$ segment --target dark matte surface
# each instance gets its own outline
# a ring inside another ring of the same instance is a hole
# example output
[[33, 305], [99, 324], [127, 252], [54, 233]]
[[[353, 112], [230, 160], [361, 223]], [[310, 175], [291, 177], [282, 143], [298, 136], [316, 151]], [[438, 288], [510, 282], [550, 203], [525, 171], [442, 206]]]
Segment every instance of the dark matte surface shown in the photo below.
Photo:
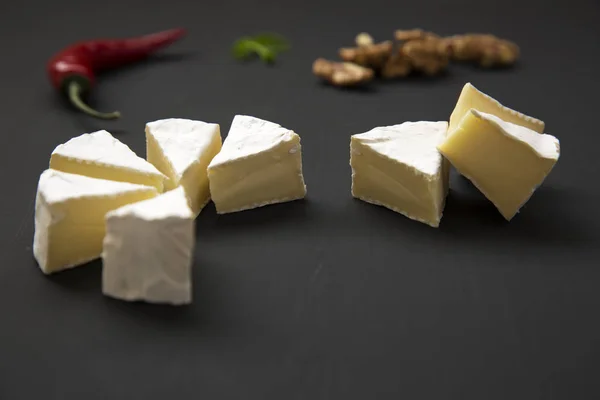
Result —
[[[2, 250], [0, 274], [0, 399], [362, 399], [600, 399], [600, 309], [598, 145], [600, 5], [597, 0], [488, 2], [482, 1], [300, 1], [288, 4], [278, 1], [138, 1], [90, 2], [56, 0], [0, 4], [1, 91], [3, 148], [0, 175], [5, 189], [0, 210]], [[43, 277], [32, 258], [33, 204], [37, 180], [55, 146], [84, 132], [106, 128], [143, 156], [145, 122], [166, 117], [186, 117], [219, 122], [225, 135], [236, 112], [272, 120], [301, 133], [308, 200], [219, 217], [210, 205], [198, 219], [193, 306], [177, 309], [111, 301], [100, 294], [100, 262], [51, 277]], [[463, 84], [468, 81], [511, 107], [546, 120], [548, 132], [560, 137], [563, 153], [555, 170], [514, 221], [506, 224], [492, 206], [460, 179], [455, 178], [441, 227], [437, 230], [350, 198], [349, 135], [376, 127], [411, 120], [447, 120]], [[376, 86], [371, 92], [338, 91], [319, 84], [309, 71], [316, 56], [334, 57], [338, 46], [350, 43], [357, 31], [367, 30], [382, 39], [401, 28], [421, 27], [445, 34], [473, 31], [491, 32], [514, 40], [522, 46], [523, 63], [513, 71], [490, 72], [455, 66], [446, 78], [428, 81], [416, 79]], [[154, 61], [105, 76], [93, 101], [102, 110], [120, 109], [124, 114], [122, 121], [101, 124], [62, 106], [46, 81], [43, 65], [52, 52], [72, 41], [88, 37], [134, 35], [179, 25], [191, 28], [190, 36]], [[280, 32], [292, 39], [295, 48], [273, 69], [256, 62], [242, 65], [230, 60], [229, 45], [238, 36], [267, 29]]]

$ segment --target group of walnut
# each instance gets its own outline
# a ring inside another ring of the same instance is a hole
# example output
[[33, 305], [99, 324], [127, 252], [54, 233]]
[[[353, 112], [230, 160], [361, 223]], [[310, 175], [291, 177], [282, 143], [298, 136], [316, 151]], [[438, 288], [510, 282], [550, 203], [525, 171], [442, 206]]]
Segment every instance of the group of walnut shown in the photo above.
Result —
[[367, 33], [360, 33], [355, 39], [356, 47], [339, 49], [340, 62], [319, 58], [313, 64], [313, 74], [336, 86], [353, 86], [366, 83], [378, 76], [384, 79], [402, 78], [414, 73], [421, 73], [428, 76], [438, 75], [446, 70], [451, 61], [473, 63], [485, 68], [513, 66], [519, 56], [519, 47], [513, 42], [488, 34], [468, 34], [445, 37], [419, 29], [396, 30], [395, 41], [389, 40], [378, 43]]

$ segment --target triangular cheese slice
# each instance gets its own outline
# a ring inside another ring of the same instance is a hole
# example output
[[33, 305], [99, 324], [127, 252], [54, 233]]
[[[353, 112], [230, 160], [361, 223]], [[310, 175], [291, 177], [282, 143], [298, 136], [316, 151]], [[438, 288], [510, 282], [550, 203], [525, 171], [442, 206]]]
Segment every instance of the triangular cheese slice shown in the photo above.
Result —
[[93, 178], [48, 169], [41, 174], [37, 190], [35, 211], [34, 256], [43, 272], [47, 274], [77, 266], [99, 257], [102, 251], [102, 244], [105, 232], [105, 215], [110, 211], [131, 203], [155, 197], [158, 193], [155, 187]]
[[105, 295], [127, 301], [144, 301], [154, 303], [186, 304], [192, 301], [192, 268], [195, 242], [194, 215], [189, 206], [185, 189], [181, 186], [154, 198], [124, 206], [107, 214], [106, 219], [107, 232], [104, 241], [103, 253], [102, 290]]
[[538, 119], [531, 117], [507, 107], [491, 97], [475, 88], [471, 83], [467, 83], [463, 88], [449, 121], [449, 134], [452, 134], [457, 127], [463, 117], [468, 113], [470, 109], [475, 109], [478, 111], [494, 115], [505, 121], [528, 128], [539, 133], [543, 133], [545, 126], [544, 122]]
[[84, 134], [74, 138], [56, 147], [51, 156], [50, 168], [60, 171], [96, 178], [152, 186], [156, 188], [159, 192], [163, 191], [164, 180], [167, 178], [151, 164], [142, 158], [137, 156], [129, 147], [115, 138], [108, 131], [103, 130]]
[[370, 203], [383, 206], [411, 218], [435, 227], [439, 226], [448, 189], [449, 166], [435, 147], [445, 139], [447, 131], [447, 122], [443, 121], [436, 122], [420, 121], [385, 127], [378, 127], [364, 133], [353, 135], [351, 139], [352, 195], [357, 198]]
[[306, 187], [303, 179], [300, 138], [296, 133], [277, 124], [248, 116], [237, 115], [234, 119], [228, 135], [223, 144], [221, 152], [215, 156], [208, 167], [211, 195], [218, 213], [225, 213], [245, 210], [271, 204], [285, 202], [303, 198], [306, 194]]
[[508, 122], [494, 115], [472, 109], [463, 118], [454, 133], [438, 146], [439, 150], [460, 173], [471, 181], [497, 208], [506, 220], [511, 220], [542, 183], [553, 168], [560, 156], [560, 142], [556, 137], [546, 134], [541, 134], [522, 126]]
[[198, 215], [204, 206], [210, 199], [209, 184], [207, 174], [207, 166], [213, 158], [221, 149], [222, 142], [219, 124], [177, 118], [172, 118], [146, 123], [147, 160], [169, 178], [165, 186], [166, 191], [180, 186], [184, 187], [194, 214]]

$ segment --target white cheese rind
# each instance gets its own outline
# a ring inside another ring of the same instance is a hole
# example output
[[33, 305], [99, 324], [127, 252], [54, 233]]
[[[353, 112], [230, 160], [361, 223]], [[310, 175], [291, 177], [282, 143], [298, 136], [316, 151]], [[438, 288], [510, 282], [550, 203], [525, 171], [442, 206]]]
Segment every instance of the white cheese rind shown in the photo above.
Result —
[[140, 301], [178, 305], [191, 303], [192, 299], [191, 272], [195, 241], [194, 214], [188, 205], [187, 197], [183, 186], [152, 199], [123, 207], [107, 214], [106, 219], [107, 234], [104, 239], [103, 256], [102, 291], [107, 296], [126, 301]]
[[106, 218], [121, 217], [132, 216], [142, 220], [155, 221], [172, 218], [188, 219], [194, 217], [186, 199], [184, 188], [179, 187], [175, 189], [148, 200], [138, 202], [126, 205], [114, 210], [107, 214]]
[[273, 149], [283, 142], [291, 141], [295, 134], [294, 132], [275, 123], [249, 116], [243, 115], [236, 115], [233, 120], [226, 139], [220, 152], [214, 157], [208, 168], [214, 168], [255, 155], [266, 152]]
[[442, 156], [436, 148], [437, 144], [445, 138], [448, 123], [444, 121], [423, 121], [413, 122], [409, 121], [397, 125], [382, 127], [377, 127], [365, 133], [353, 135], [354, 138], [362, 144], [369, 147], [379, 154], [392, 161], [404, 164], [425, 175], [432, 176], [436, 174], [442, 161]]

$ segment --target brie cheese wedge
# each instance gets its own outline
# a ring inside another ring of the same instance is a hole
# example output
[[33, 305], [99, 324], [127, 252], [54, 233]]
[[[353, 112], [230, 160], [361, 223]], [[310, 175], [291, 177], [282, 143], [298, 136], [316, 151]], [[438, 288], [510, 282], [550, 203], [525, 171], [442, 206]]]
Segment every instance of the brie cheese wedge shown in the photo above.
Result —
[[163, 192], [163, 185], [166, 177], [151, 164], [142, 158], [137, 156], [129, 147], [115, 138], [108, 131], [103, 130], [84, 134], [74, 138], [56, 147], [51, 156], [50, 168], [56, 170], [95, 178], [132, 183], [155, 187], [159, 192]]
[[216, 155], [208, 166], [208, 174], [212, 199], [219, 214], [234, 212], [304, 198], [306, 194], [306, 187], [303, 179], [300, 137], [296, 133], [277, 124], [249, 116], [237, 115], [234, 119], [228, 135], [224, 141], [221, 152]]
[[47, 274], [74, 267], [95, 259], [101, 255], [105, 228], [104, 220], [106, 213], [127, 204], [155, 197], [159, 194], [154, 187], [93, 178], [48, 169], [41, 174], [37, 190], [35, 209], [35, 228], [33, 250], [35, 258], [43, 272]]
[[505, 106], [490, 96], [476, 89], [471, 83], [466, 83], [462, 90], [456, 105], [450, 117], [448, 130], [450, 135], [454, 132], [461, 120], [469, 111], [472, 108], [482, 112], [494, 115], [508, 122], [523, 126], [539, 133], [543, 133], [545, 125], [543, 121], [526, 115]]
[[147, 160], [169, 178], [165, 185], [165, 190], [171, 190], [179, 186], [183, 186], [188, 196], [193, 213], [197, 216], [210, 199], [209, 183], [207, 173], [208, 164], [221, 149], [222, 142], [219, 125], [186, 119], [172, 118], [151, 122], [146, 125]]
[[471, 181], [498, 209], [505, 219], [511, 220], [519, 210], [529, 199], [538, 186], [543, 182], [560, 157], [560, 145], [558, 139], [548, 134], [541, 134], [525, 127], [505, 121], [494, 115], [471, 109], [463, 118], [454, 133], [437, 147], [440, 151], [460, 173]]
[[449, 166], [435, 147], [444, 140], [447, 133], [447, 122], [443, 121], [437, 122], [422, 121], [418, 122], [406, 122], [398, 125], [375, 128], [365, 133], [353, 135], [350, 143], [351, 153], [350, 164], [352, 168], [352, 196], [369, 203], [380, 205], [402, 214], [409, 218], [425, 223], [433, 227], [438, 227], [441, 219], [448, 190]]
[[189, 207], [185, 189], [181, 186], [154, 198], [122, 207], [106, 214], [106, 235], [104, 239], [103, 254], [102, 290], [106, 296], [127, 301], [144, 301], [152, 303], [164, 303], [176, 305], [191, 303], [192, 297], [191, 272], [195, 241], [194, 214]]

